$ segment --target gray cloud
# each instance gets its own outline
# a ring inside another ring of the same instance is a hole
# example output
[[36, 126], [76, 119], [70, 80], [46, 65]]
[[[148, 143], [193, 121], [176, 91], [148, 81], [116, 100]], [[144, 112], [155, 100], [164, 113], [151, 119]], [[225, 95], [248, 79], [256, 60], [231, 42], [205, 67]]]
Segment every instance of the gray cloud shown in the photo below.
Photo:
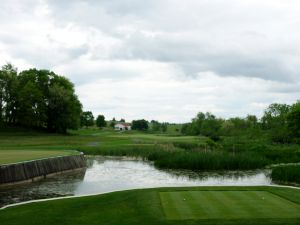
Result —
[[[274, 101], [292, 102], [297, 98], [300, 80], [300, 48], [299, 44], [300, 32], [298, 28], [300, 24], [300, 3], [295, 0], [284, 1], [278, 0], [259, 1], [255, 0], [209, 0], [163, 0], [73, 0], [5, 0], [1, 2], [0, 15], [0, 61], [10, 61], [20, 64], [21, 69], [33, 66], [43, 68], [52, 69], [71, 78], [80, 90], [93, 90], [111, 102], [104, 101], [103, 108], [108, 113], [120, 113], [115, 105], [121, 105], [129, 110], [128, 117], [139, 115], [149, 116], [160, 112], [162, 119], [168, 118], [173, 110], [181, 116], [169, 118], [171, 119], [185, 120], [200, 110], [211, 110], [226, 116], [249, 111], [256, 113], [262, 110], [261, 106]], [[102, 106], [95, 98], [92, 102], [82, 91], [80, 96], [88, 106], [99, 112]], [[126, 90], [135, 88], [132, 82], [137, 86], [145, 86], [146, 92], [142, 89], [136, 94]], [[112, 90], [118, 88], [124, 91], [114, 91], [119, 94], [125, 93], [120, 100]], [[254, 81], [247, 93], [239, 88], [247, 88], [247, 83]], [[247, 94], [256, 92], [260, 94], [252, 98]], [[197, 99], [200, 95], [201, 99], [193, 103], [186, 99]], [[179, 104], [183, 112], [175, 110]], [[151, 110], [144, 102], [151, 104]], [[141, 109], [147, 109], [148, 114]], [[222, 99], [225, 94], [226, 102]], [[100, 90], [103, 84], [104, 91]], [[216, 84], [209, 80], [215, 80]], [[221, 86], [225, 83], [226, 87]]]

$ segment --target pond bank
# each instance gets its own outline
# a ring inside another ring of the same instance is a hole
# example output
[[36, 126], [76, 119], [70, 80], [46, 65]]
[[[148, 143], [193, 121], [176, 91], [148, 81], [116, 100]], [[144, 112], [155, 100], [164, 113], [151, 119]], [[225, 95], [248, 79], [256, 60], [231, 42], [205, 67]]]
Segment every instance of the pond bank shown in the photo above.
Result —
[[86, 156], [87, 166], [85, 169], [62, 174], [26, 184], [0, 188], [0, 207], [14, 203], [46, 198], [51, 198], [74, 195], [76, 196], [80, 195], [95, 194], [132, 189], [160, 187], [193, 186], [254, 186], [268, 185], [272, 183], [268, 175], [271, 171], [265, 170], [239, 171], [212, 171], [208, 172], [185, 170], [162, 170], [155, 167], [152, 162], [140, 160], [134, 158], [122, 157], [94, 157]]
[[12, 184], [29, 182], [45, 178], [52, 175], [63, 172], [77, 169], [82, 168], [86, 166], [86, 162], [83, 154], [78, 154], [80, 155], [75, 155], [55, 157], [48, 158], [17, 163], [12, 164], [0, 165], [0, 186], [12, 185]]

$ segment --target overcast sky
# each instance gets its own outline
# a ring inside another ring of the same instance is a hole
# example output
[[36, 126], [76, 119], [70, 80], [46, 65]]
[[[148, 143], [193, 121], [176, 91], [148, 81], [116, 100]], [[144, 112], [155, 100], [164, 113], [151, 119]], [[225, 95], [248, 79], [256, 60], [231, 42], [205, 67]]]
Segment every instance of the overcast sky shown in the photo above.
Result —
[[290, 104], [300, 98], [300, 0], [121, 0], [1, 0], [0, 15], [0, 61], [2, 65], [9, 61], [22, 70], [30, 68], [49, 69], [70, 79], [76, 85], [76, 92], [84, 106], [84, 110], [91, 110], [96, 115], [102, 113], [109, 119], [113, 117], [129, 120], [142, 118], [173, 122], [187, 122], [200, 111], [208, 111], [225, 118], [236, 116], [244, 117], [248, 114], [262, 115], [263, 111], [270, 103], [277, 102]]

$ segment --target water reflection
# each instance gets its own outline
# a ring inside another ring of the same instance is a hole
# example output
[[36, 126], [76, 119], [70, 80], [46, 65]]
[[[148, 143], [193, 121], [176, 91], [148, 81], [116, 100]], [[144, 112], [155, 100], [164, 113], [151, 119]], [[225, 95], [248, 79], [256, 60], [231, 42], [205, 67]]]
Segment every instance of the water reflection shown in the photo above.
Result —
[[127, 158], [105, 157], [96, 157], [92, 158], [88, 158], [88, 169], [59, 175], [38, 182], [6, 188], [0, 188], [0, 206], [12, 203], [36, 199], [55, 197], [70, 195], [78, 195], [100, 193], [127, 189], [170, 186], [198, 186], [231, 185], [269, 185], [271, 181], [266, 170], [249, 171], [243, 172], [239, 171], [223, 172], [196, 172], [184, 170], [159, 170], [153, 166], [151, 162], [146, 162], [139, 160]]

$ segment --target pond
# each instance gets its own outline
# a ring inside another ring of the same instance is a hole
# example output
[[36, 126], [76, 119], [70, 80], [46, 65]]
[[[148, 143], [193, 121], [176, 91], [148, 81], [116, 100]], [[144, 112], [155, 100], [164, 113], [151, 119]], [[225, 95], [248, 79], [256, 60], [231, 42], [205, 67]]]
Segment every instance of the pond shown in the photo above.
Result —
[[199, 172], [183, 170], [160, 170], [154, 167], [151, 162], [128, 158], [116, 157], [90, 157], [86, 160], [88, 165], [86, 169], [78, 170], [58, 175], [39, 181], [31, 183], [7, 187], [0, 188], [0, 207], [8, 204], [37, 199], [57, 197], [73, 195], [81, 195], [101, 193], [121, 190], [141, 188], [160, 187], [185, 186], [236, 186], [267, 185], [271, 184], [268, 170], [241, 171], [211, 172]]

